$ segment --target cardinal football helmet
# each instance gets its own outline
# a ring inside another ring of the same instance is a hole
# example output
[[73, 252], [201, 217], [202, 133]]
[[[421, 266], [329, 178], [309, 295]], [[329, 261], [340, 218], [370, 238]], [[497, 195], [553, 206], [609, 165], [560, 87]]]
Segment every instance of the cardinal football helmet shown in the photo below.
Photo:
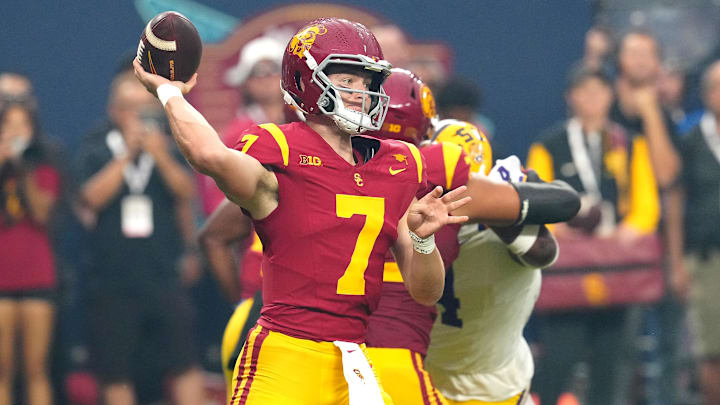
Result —
[[434, 98], [430, 89], [413, 73], [404, 69], [394, 68], [391, 75], [382, 86], [390, 99], [390, 103], [386, 117], [382, 126], [381, 130], [371, 133], [371, 135], [381, 138], [397, 139], [418, 145], [424, 140], [430, 137], [432, 128], [437, 119], [437, 115]]
[[[322, 18], [312, 21], [300, 29], [291, 39], [284, 53], [282, 64], [282, 77], [281, 84], [286, 102], [296, 108], [303, 117], [310, 114], [317, 115], [323, 114], [331, 117], [341, 130], [350, 133], [357, 133], [380, 129], [387, 112], [389, 98], [381, 86], [390, 73], [390, 64], [384, 60], [380, 46], [372, 33], [361, 24], [338, 18]], [[371, 82], [368, 90], [353, 90], [338, 87], [332, 84], [324, 70], [331, 65], [341, 65], [357, 67], [371, 73]], [[361, 93], [370, 97], [363, 97], [362, 112], [345, 108], [340, 96], [341, 92]]]

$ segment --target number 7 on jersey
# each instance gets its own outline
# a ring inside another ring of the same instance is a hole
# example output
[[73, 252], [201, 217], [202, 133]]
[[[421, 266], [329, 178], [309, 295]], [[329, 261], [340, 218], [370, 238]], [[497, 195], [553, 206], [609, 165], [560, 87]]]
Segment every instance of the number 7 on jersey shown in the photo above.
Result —
[[342, 277], [338, 280], [336, 293], [340, 295], [365, 295], [365, 283], [364, 274], [367, 268], [370, 255], [384, 223], [384, 198], [374, 197], [338, 194], [336, 198], [336, 215], [340, 218], [350, 218], [356, 214], [365, 216], [365, 222], [359, 234], [349, 263]]

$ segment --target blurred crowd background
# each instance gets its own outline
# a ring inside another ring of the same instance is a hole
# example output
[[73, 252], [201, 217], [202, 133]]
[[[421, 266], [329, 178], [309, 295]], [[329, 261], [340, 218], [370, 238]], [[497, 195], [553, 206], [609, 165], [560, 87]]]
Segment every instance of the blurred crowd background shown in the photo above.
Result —
[[[200, 395], [208, 403], [223, 403], [224, 389], [220, 366], [220, 336], [238, 297], [220, 288], [210, 271], [196, 234], [223, 196], [208, 179], [193, 173], [174, 147], [158, 103], [133, 78], [130, 63], [145, 22], [163, 10], [178, 10], [197, 25], [205, 45], [198, 86], [188, 97], [230, 144], [249, 123], [287, 120], [278, 85], [281, 54], [293, 30], [317, 16], [341, 16], [364, 23], [375, 32], [389, 62], [417, 73], [433, 90], [440, 116], [473, 122], [490, 137], [496, 159], [516, 154], [545, 180], [564, 179], [583, 194], [583, 207], [576, 221], [553, 228], [562, 248], [559, 262], [544, 272], [542, 294], [526, 331], [537, 361], [533, 388], [542, 404], [720, 404], [720, 307], [712, 297], [720, 283], [720, 145], [716, 123], [720, 107], [720, 3], [714, 0], [394, 1], [317, 3], [141, 0], [130, 2], [9, 2], [0, 4], [3, 27], [0, 41], [0, 185], [0, 399], [0, 403], [56, 404], [98, 404], [101, 384], [131, 374], [140, 403], [189, 403]], [[126, 218], [125, 210], [147, 210], [153, 221]]]

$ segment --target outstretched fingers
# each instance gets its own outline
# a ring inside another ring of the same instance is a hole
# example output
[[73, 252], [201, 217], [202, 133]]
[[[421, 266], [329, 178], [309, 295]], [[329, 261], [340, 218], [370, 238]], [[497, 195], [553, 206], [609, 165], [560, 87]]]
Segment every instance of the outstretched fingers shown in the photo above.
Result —
[[451, 212], [469, 203], [472, 199], [469, 195], [458, 200], [449, 202], [445, 201], [445, 202], [448, 212]]
[[437, 199], [441, 198], [443, 192], [443, 188], [439, 186], [436, 186], [428, 193], [424, 196], [421, 200], [429, 198]]
[[455, 200], [463, 193], [467, 190], [467, 186], [464, 185], [462, 186], [454, 189], [450, 191], [442, 197], [443, 202], [447, 203]]
[[448, 215], [446, 224], [459, 224], [467, 222], [470, 218], [467, 216], [456, 216]]

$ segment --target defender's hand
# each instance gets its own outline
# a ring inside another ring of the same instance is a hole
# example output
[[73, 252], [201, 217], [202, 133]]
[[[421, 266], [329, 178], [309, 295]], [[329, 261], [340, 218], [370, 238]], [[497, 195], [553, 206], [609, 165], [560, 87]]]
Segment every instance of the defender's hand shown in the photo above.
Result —
[[524, 182], [527, 176], [523, 169], [520, 159], [517, 156], [513, 155], [503, 159], [498, 159], [488, 175], [490, 179], [501, 182], [503, 181], [510, 182]]
[[407, 220], [409, 229], [422, 238], [428, 237], [446, 225], [451, 224], [463, 223], [470, 219], [466, 216], [454, 216], [449, 213], [463, 206], [471, 200], [470, 195], [457, 200], [458, 196], [466, 191], [466, 186], [459, 187], [451, 191], [444, 196], [442, 187], [438, 186], [410, 207]]
[[136, 58], [133, 61], [134, 73], [137, 78], [145, 87], [149, 92], [155, 96], [157, 96], [157, 88], [163, 84], [171, 84], [180, 89], [183, 95], [188, 94], [197, 83], [197, 72], [187, 82], [175, 81], [171, 81], [161, 76], [146, 72]]

